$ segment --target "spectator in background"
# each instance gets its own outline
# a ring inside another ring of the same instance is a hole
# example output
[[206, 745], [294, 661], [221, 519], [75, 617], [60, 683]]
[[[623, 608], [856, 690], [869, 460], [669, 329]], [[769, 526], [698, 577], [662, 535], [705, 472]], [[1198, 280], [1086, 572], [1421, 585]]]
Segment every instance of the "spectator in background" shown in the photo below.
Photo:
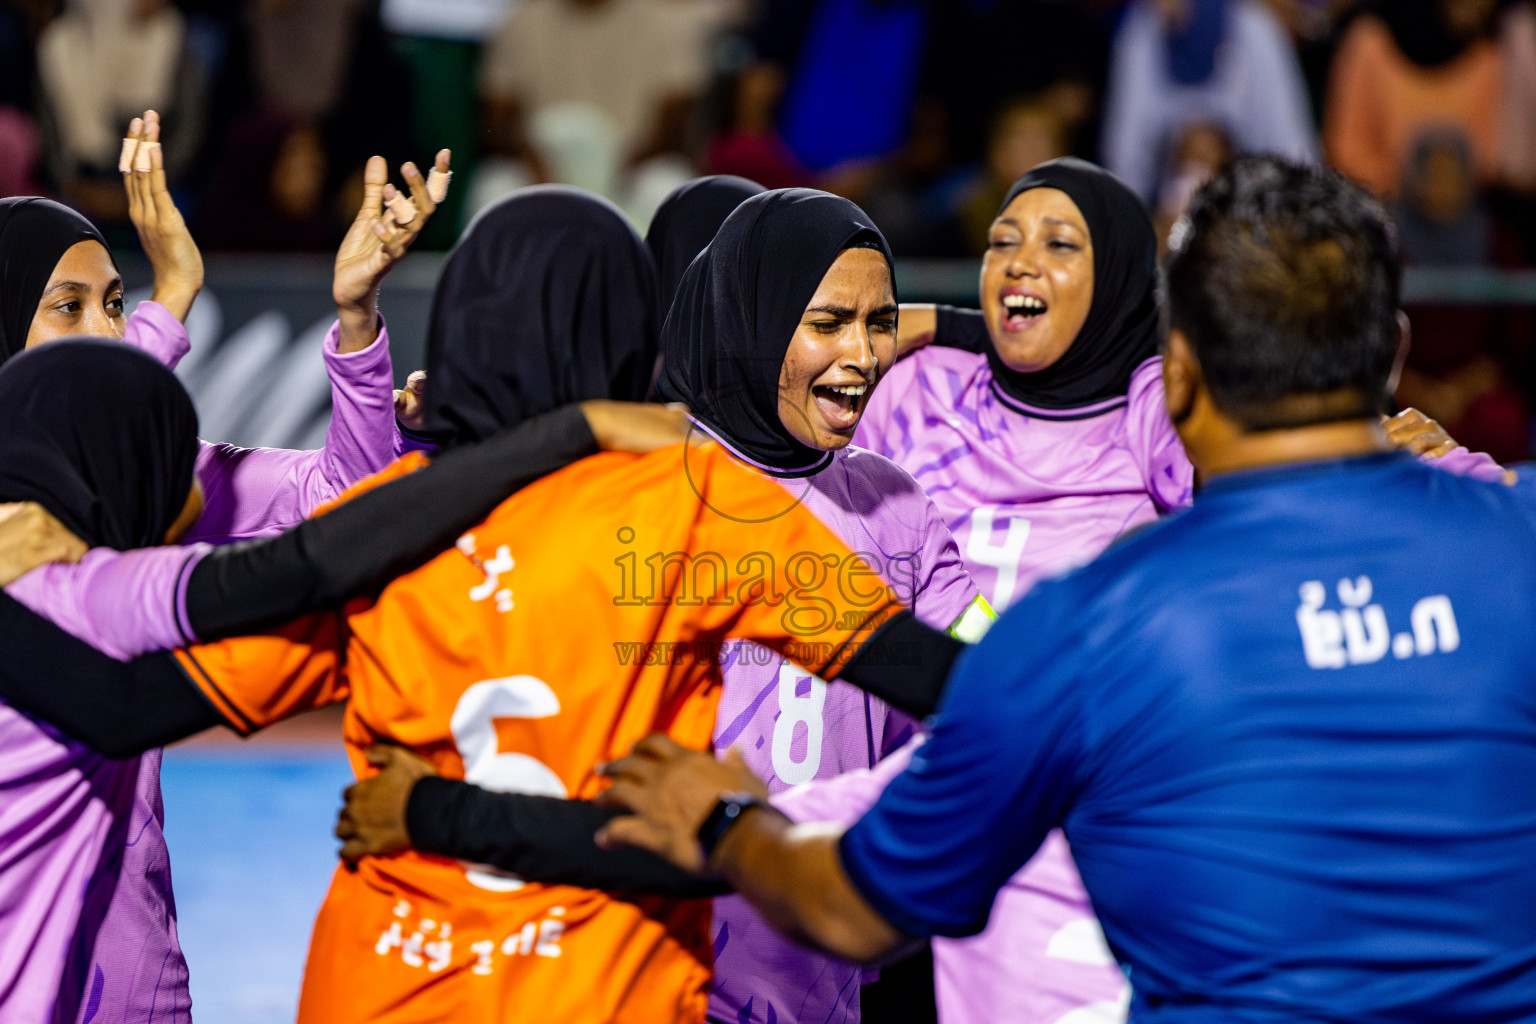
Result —
[[777, 125], [778, 105], [783, 93], [786, 75], [782, 67], [767, 61], [756, 61], [743, 69], [726, 83], [725, 111], [721, 128], [707, 142], [705, 165], [710, 174], [733, 175], [759, 181], [771, 189], [809, 185], [815, 177], [801, 162], [782, 137]]
[[35, 194], [38, 190], [33, 181], [39, 152], [36, 124], [31, 116], [35, 70], [33, 47], [25, 17], [9, 0], [0, 0], [0, 197]]
[[229, 135], [209, 189], [199, 234], [204, 245], [212, 249], [273, 250], [328, 250], [338, 245], [343, 230], [325, 203], [329, 161], [319, 132], [291, 114], [269, 109], [246, 117]]
[[1497, 0], [1377, 0], [1344, 31], [1330, 76], [1323, 135], [1329, 161], [1341, 170], [1383, 196], [1396, 196], [1416, 139], [1430, 126], [1446, 125], [1458, 127], [1469, 141], [1477, 177], [1491, 182], [1499, 167], [1499, 127], [1504, 73], [1503, 60], [1493, 37]]
[[320, 123], [337, 108], [344, 96], [358, 34], [358, 23], [368, 0], [252, 0], [246, 24], [253, 84], [263, 106], [274, 108], [308, 123]]
[[957, 212], [958, 225], [965, 253], [974, 257], [986, 251], [991, 227], [1013, 183], [1031, 169], [1048, 161], [1068, 155], [1067, 139], [1068, 123], [1060, 107], [1046, 96], [1013, 100], [996, 114], [987, 147], [985, 163], [977, 181], [964, 195]]
[[1298, 160], [1316, 159], [1317, 147], [1299, 65], [1285, 29], [1262, 0], [1136, 0], [1129, 7], [1114, 42], [1102, 148], [1105, 165], [1150, 204], [1156, 202], [1162, 161], [1187, 125], [1198, 122], [1219, 126], [1238, 153], [1270, 153]]
[[[1414, 406], [1438, 421], [1462, 443], [1475, 446], [1502, 462], [1523, 461], [1528, 455], [1529, 409], [1510, 373], [1520, 332], [1511, 312], [1486, 306], [1411, 306], [1412, 342], [1396, 394], [1401, 404]], [[1469, 140], [1453, 127], [1427, 130], [1415, 143], [1403, 175], [1400, 195], [1394, 212], [1405, 262], [1410, 265], [1472, 268], [1490, 266], [1509, 255], [1510, 245], [1485, 207]]]
[[988, 161], [1003, 109], [1024, 100], [1048, 100], [1064, 120], [1068, 153], [1092, 159], [1097, 147], [1097, 113], [1104, 90], [1109, 54], [1109, 35], [1103, 24], [1080, 0], [953, 0], [936, 5], [943, 15], [932, 20], [919, 98], [940, 108], [952, 160], [963, 165]]
[[[765, 29], [782, 22], [804, 25], [796, 46], [775, 45], [763, 55], [784, 67], [787, 74], [779, 121], [781, 133], [790, 150], [814, 174], [850, 170], [895, 154], [907, 139], [928, 26], [928, 12], [921, 0], [767, 0], [761, 14]], [[867, 54], [878, 59], [849, 60], [849, 53]]]
[[[488, 44], [480, 71], [488, 151], [505, 159], [482, 169], [469, 205], [481, 207], [517, 185], [538, 181], [558, 181], [578, 185], [626, 204], [627, 193], [640, 183], [647, 195], [661, 189], [639, 219], [646, 222], [667, 191], [694, 173], [685, 158], [685, 132], [692, 107], [707, 81], [706, 38], [710, 25], [708, 8], [678, 0], [522, 0]], [[646, 171], [659, 171], [665, 182], [639, 181]]]
[[134, 114], [153, 107], [171, 127], [163, 153], [167, 175], [174, 181], [200, 146], [202, 127], [202, 81], [186, 45], [186, 23], [182, 14], [166, 0], [68, 0], [65, 12], [45, 28], [39, 40], [37, 54], [46, 129], [46, 150], [52, 176], [71, 203], [99, 221], [127, 221], [127, 202], [117, 168], [124, 126]]
[[1153, 220], [1161, 253], [1166, 251], [1168, 235], [1172, 227], [1185, 212], [1195, 192], [1229, 164], [1237, 156], [1230, 136], [1220, 124], [1196, 121], [1185, 125], [1174, 139], [1164, 163], [1153, 212]]
[[378, 151], [393, 165], [405, 160], [413, 143], [410, 73], [391, 53], [373, 0], [250, 0], [243, 10], [223, 104], [231, 128], [218, 145], [209, 179], [208, 200], [198, 218], [209, 248], [276, 249], [328, 249], [334, 247], [363, 199], [363, 172], [369, 156]]

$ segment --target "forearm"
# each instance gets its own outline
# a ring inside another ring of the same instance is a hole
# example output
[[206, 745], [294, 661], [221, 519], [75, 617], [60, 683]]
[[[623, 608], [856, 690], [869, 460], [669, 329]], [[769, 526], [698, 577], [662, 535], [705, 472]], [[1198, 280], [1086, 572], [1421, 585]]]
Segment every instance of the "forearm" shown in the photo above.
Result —
[[659, 857], [635, 847], [598, 848], [593, 838], [598, 829], [625, 811], [583, 801], [510, 793], [494, 793], [462, 781], [431, 777], [416, 782], [407, 805], [407, 827], [413, 846], [420, 851], [493, 866], [530, 881], [679, 898], [707, 897], [727, 891], [723, 885], [685, 872]]
[[120, 663], [73, 637], [5, 595], [0, 595], [0, 633], [9, 639], [7, 657], [0, 660], [0, 697], [110, 757], [125, 758], [194, 734], [223, 721], [189, 681], [172, 655], [159, 654]]
[[195, 567], [187, 589], [186, 613], [195, 636], [205, 641], [257, 631], [380, 589], [389, 581], [437, 556], [520, 488], [598, 450], [579, 406], [569, 406], [527, 421], [479, 445], [455, 449], [435, 458], [427, 468], [393, 480], [275, 537], [215, 550]]
[[176, 648], [189, 642], [182, 607], [185, 588], [193, 566], [210, 550], [205, 544], [185, 547], [159, 547], [122, 552], [104, 548], [91, 549], [77, 564], [55, 563], [41, 567], [11, 584], [6, 591], [26, 607], [110, 657], [122, 662], [147, 653]]
[[867, 964], [900, 952], [911, 941], [881, 917], [856, 890], [842, 869], [838, 848], [843, 827], [824, 825], [794, 825], [777, 813], [760, 809], [749, 812], [720, 840], [709, 867], [748, 900], [777, 929], [799, 941], [844, 959]]
[[898, 320], [897, 339], [898, 357], [932, 342], [935, 328], [936, 308], [933, 304], [921, 304], [903, 303], [900, 307]]
[[173, 309], [167, 307], [155, 298], [138, 306], [127, 321], [122, 341], [147, 353], [168, 368], [174, 370], [180, 361], [190, 350], [190, 340], [181, 317], [177, 317]]
[[332, 413], [320, 459], [315, 462], [313, 479], [307, 482], [309, 510], [390, 463], [395, 456], [396, 432], [393, 373], [388, 333], [383, 321], [371, 307], [340, 317], [322, 345], [332, 396]]

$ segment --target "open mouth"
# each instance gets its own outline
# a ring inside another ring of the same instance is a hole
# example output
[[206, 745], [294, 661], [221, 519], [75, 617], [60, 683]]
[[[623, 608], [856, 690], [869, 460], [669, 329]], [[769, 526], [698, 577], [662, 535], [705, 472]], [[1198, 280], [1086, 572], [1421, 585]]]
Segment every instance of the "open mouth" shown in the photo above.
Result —
[[1008, 293], [1003, 295], [1001, 300], [1004, 308], [1004, 329], [1012, 331], [1022, 330], [1030, 325], [1039, 317], [1047, 312], [1048, 304], [1042, 299], [1034, 295], [1019, 293]]
[[817, 385], [812, 388], [817, 407], [827, 424], [836, 431], [846, 431], [856, 426], [869, 390], [869, 384], [862, 383], [851, 385]]

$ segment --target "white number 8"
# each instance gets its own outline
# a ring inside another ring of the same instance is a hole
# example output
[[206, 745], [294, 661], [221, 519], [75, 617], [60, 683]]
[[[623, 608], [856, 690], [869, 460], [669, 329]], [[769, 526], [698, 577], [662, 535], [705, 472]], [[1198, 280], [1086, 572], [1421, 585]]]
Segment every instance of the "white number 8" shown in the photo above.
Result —
[[[517, 752], [499, 752], [495, 718], [539, 719], [559, 714], [560, 702], [546, 682], [531, 676], [522, 675], [478, 682], [467, 688], [460, 698], [450, 719], [450, 730], [465, 766], [465, 780], [488, 790], [565, 798], [569, 793], [558, 775], [540, 760]], [[523, 887], [524, 881], [508, 874], [468, 868], [465, 875], [472, 884], [494, 891], [514, 891]]]
[[[782, 662], [779, 669], [778, 688], [780, 714], [775, 725], [772, 744], [772, 762], [775, 773], [787, 785], [795, 785], [812, 780], [819, 769], [824, 739], [824, 710], [826, 701], [827, 683], [787, 662]], [[797, 762], [791, 758], [796, 723], [804, 723], [807, 729], [805, 758]], [[802, 697], [797, 692], [800, 681], [809, 679], [809, 693]]]

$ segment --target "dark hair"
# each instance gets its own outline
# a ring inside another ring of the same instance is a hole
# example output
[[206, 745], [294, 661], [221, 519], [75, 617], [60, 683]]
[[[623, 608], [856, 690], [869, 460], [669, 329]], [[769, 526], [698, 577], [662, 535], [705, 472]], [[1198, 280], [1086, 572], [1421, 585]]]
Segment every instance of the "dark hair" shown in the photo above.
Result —
[[1360, 396], [1359, 408], [1328, 419], [1363, 417], [1386, 410], [1388, 382], [1397, 349], [1400, 270], [1393, 227], [1383, 204], [1334, 170], [1272, 157], [1245, 157], [1235, 161], [1195, 194], [1185, 218], [1172, 231], [1166, 268], [1167, 312], [1170, 326], [1188, 336], [1215, 404], [1250, 430], [1297, 426], [1276, 404], [1287, 397], [1356, 391]]

